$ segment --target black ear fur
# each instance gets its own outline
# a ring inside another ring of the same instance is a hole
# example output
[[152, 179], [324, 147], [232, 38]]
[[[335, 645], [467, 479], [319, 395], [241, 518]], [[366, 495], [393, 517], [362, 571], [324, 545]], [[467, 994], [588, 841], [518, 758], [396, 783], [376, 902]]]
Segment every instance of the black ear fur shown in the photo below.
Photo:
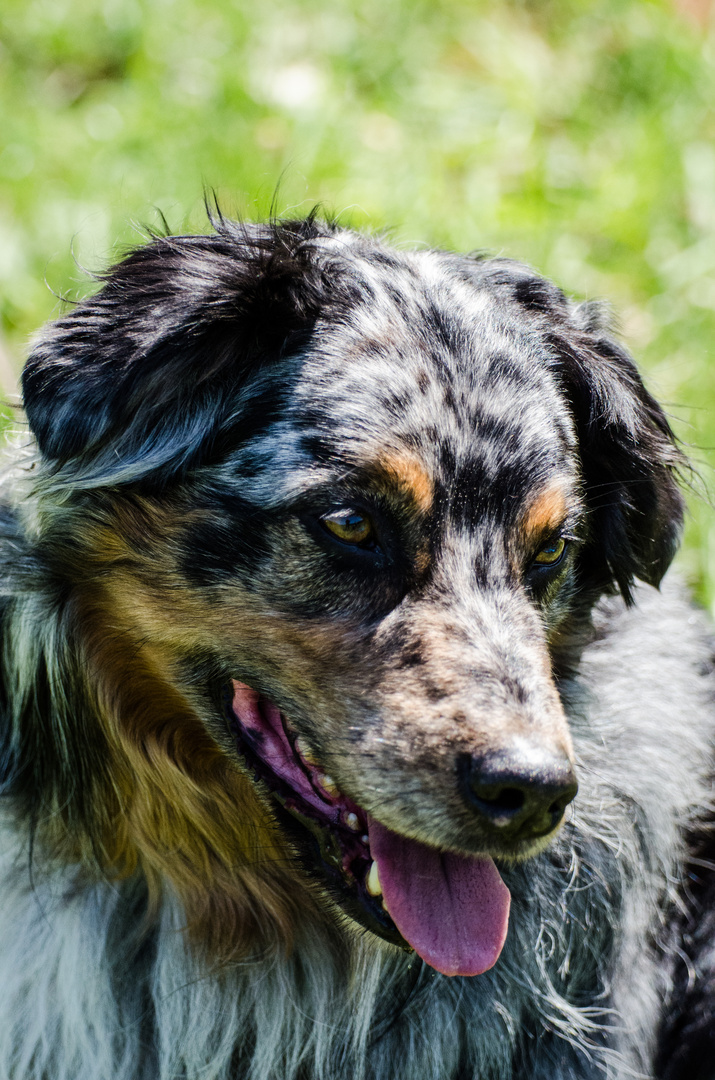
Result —
[[[330, 284], [311, 253], [310, 242], [334, 231], [310, 218], [250, 227], [218, 218], [214, 235], [157, 238], [132, 253], [100, 279], [105, 283], [98, 293], [49, 326], [32, 351], [22, 376], [26, 414], [43, 456], [75, 486], [136, 480], [150, 473], [164, 478], [193, 463], [225, 437], [238, 391], [249, 373], [300, 347], [320, 311], [335, 301], [340, 286], [333, 273]], [[264, 394], [261, 408], [263, 420], [271, 413]], [[242, 402], [244, 415], [251, 403]]]
[[645, 388], [632, 358], [608, 334], [602, 306], [587, 303], [572, 309], [570, 319], [559, 326], [550, 336], [554, 368], [573, 409], [580, 445], [584, 483], [590, 514], [590, 540], [585, 552], [583, 570], [599, 588], [615, 582], [626, 600], [630, 600], [634, 576], [657, 587], [676, 552], [682, 527], [684, 503], [676, 478], [688, 466], [661, 407]]

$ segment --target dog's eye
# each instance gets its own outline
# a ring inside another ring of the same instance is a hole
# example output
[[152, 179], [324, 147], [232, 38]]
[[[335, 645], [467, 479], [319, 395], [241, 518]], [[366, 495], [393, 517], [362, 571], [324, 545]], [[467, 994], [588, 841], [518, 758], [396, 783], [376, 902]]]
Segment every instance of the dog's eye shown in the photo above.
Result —
[[321, 524], [331, 535], [345, 543], [363, 547], [368, 546], [375, 541], [375, 531], [372, 522], [368, 516], [350, 508], [345, 508], [326, 515], [321, 518]]
[[534, 559], [534, 564], [540, 566], [553, 566], [561, 560], [566, 548], [566, 542], [561, 536], [546, 545], [540, 550]]

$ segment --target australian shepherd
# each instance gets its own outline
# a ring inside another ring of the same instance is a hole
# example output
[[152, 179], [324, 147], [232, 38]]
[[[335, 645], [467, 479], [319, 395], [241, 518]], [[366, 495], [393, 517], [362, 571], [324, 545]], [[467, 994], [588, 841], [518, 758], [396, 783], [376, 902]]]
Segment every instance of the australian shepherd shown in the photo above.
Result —
[[687, 467], [666, 419], [596, 304], [572, 304], [560, 290], [520, 264], [427, 250], [405, 251], [314, 218], [251, 226], [216, 218], [211, 235], [155, 237], [103, 275], [100, 289], [42, 332], [23, 371], [24, 404], [32, 437], [13, 450], [4, 475], [0, 523], [2, 678], [0, 729], [0, 1080], [565, 1080], [715, 1077], [712, 1027], [715, 959], [710, 870], [715, 690], [709, 629], [672, 583], [658, 588], [677, 546], [683, 512], [677, 479]]

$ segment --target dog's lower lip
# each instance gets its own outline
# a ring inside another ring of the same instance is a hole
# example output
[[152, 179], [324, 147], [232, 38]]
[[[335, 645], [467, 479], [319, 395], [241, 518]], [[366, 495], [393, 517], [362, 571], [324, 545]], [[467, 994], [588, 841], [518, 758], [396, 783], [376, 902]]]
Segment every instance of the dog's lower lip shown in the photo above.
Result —
[[[321, 767], [315, 755], [303, 739], [295, 734], [282, 712], [246, 684], [232, 680], [223, 689], [224, 715], [237, 748], [257, 779], [263, 783], [275, 801], [276, 814], [301, 851], [309, 853], [312, 874], [317, 866], [333, 897], [355, 921], [394, 944], [409, 948], [382, 904], [382, 896], [376, 889], [374, 863], [370, 854], [367, 815], [358, 805], [341, 793], [333, 780]], [[244, 707], [236, 709], [236, 695], [243, 699]]]

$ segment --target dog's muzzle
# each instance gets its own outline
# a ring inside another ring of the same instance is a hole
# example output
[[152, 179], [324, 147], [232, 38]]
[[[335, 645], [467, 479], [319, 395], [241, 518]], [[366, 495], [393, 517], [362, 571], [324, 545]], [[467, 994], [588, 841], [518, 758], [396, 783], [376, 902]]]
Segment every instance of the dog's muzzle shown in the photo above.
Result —
[[224, 715], [241, 757], [275, 803], [275, 812], [288, 834], [296, 840], [297, 851], [309, 854], [310, 864], [318, 870], [333, 897], [354, 920], [387, 940], [414, 948], [420, 957], [441, 973], [449, 975], [479, 975], [496, 963], [507, 933], [510, 895], [492, 859], [487, 855], [462, 855], [434, 847], [391, 830], [339, 790], [334, 780], [323, 772], [309, 749], [276, 705], [244, 683], [234, 680], [225, 688]]

